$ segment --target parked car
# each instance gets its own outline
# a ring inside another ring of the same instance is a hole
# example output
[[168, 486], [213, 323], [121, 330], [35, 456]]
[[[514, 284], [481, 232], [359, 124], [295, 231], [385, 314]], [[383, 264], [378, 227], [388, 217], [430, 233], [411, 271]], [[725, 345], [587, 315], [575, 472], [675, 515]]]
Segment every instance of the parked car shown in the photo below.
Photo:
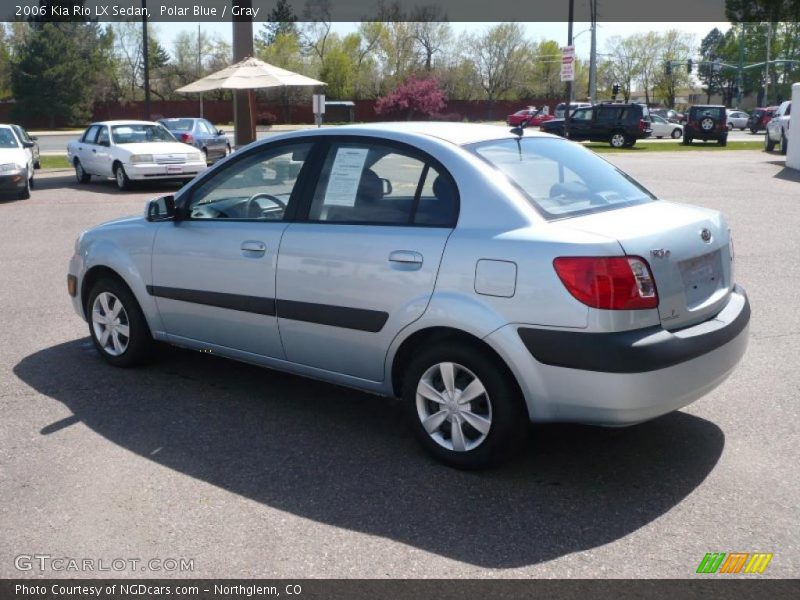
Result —
[[0, 194], [14, 193], [19, 199], [29, 199], [31, 194], [31, 189], [34, 185], [34, 164], [32, 150], [33, 142], [22, 140], [16, 132], [14, 126], [2, 124], [0, 128]]
[[768, 153], [774, 150], [775, 145], [780, 144], [780, 153], [786, 155], [789, 137], [791, 106], [791, 101], [784, 101], [777, 109], [768, 123], [766, 128], [765, 143], [765, 149]]
[[204, 155], [194, 147], [177, 141], [171, 133], [160, 123], [144, 121], [107, 121], [91, 124], [79, 139], [69, 143], [67, 147], [68, 159], [74, 167], [77, 181], [82, 184], [89, 183], [92, 176], [114, 178], [120, 190], [128, 189], [133, 181], [172, 179], [189, 181], [207, 167]]
[[[556, 107], [554, 114], [554, 118], [563, 119], [565, 116], [565, 109], [566, 103], [559, 103]], [[572, 111], [576, 110], [577, 108], [590, 107], [591, 105], [590, 103], [582, 102], [573, 102], [569, 104]]]
[[40, 158], [40, 151], [38, 143], [38, 136], [30, 136], [27, 130], [16, 124], [12, 124], [11, 127], [13, 128], [19, 139], [25, 146], [32, 155], [33, 169], [40, 169], [41, 165]]
[[652, 131], [652, 135], [660, 139], [666, 137], [670, 137], [674, 139], [680, 139], [683, 134], [683, 126], [678, 123], [669, 121], [661, 116], [651, 114], [650, 116]]
[[685, 121], [685, 115], [679, 112], [672, 109], [650, 109], [649, 111], [651, 116], [657, 115], [671, 122], [678, 123]]
[[772, 117], [777, 107], [773, 106], [771, 107], [761, 108], [757, 108], [752, 111], [749, 116], [747, 126], [753, 134], [755, 134], [762, 130], [765, 130], [767, 124]]
[[217, 128], [208, 120], [201, 118], [166, 118], [158, 121], [172, 132], [178, 141], [194, 146], [203, 152], [207, 163], [213, 163], [231, 153], [230, 141], [223, 130]]
[[740, 361], [748, 341], [749, 304], [745, 293], [733, 280], [730, 234], [726, 220], [714, 210], [658, 200], [641, 185], [583, 146], [533, 131], [517, 137], [503, 127], [449, 123], [406, 122], [296, 131], [257, 142], [214, 166], [175, 195], [150, 200], [143, 216], [113, 221], [81, 233], [69, 264], [67, 286], [77, 313], [87, 321], [95, 348], [108, 363], [124, 368], [149, 360], [154, 339], [401, 399], [418, 440], [437, 458], [459, 468], [478, 468], [504, 458], [524, 438], [527, 422], [567, 421], [608, 425], [635, 424], [681, 408], [718, 386]]
[[749, 115], [745, 112], [737, 110], [728, 110], [727, 113], [728, 130], [739, 129], [743, 131], [748, 128]]
[[509, 126], [514, 127], [520, 126], [524, 122], [527, 120], [527, 127], [534, 127], [539, 125], [543, 122], [556, 118], [543, 108], [530, 107], [516, 112], [508, 116], [506, 121]]
[[[584, 140], [608, 142], [611, 146], [617, 148], [632, 147], [638, 139], [648, 137], [652, 132], [650, 117], [646, 106], [639, 104], [627, 103], [604, 103], [576, 109], [572, 115], [569, 124], [569, 138], [578, 141]], [[544, 123], [540, 127], [541, 131], [558, 135], [565, 136], [566, 124], [565, 119], [555, 119]]]
[[683, 143], [689, 145], [696, 139], [705, 141], [713, 140], [723, 147], [727, 144], [728, 131], [726, 110], [724, 106], [718, 105], [695, 105], [690, 107], [687, 118], [687, 122], [684, 127]]

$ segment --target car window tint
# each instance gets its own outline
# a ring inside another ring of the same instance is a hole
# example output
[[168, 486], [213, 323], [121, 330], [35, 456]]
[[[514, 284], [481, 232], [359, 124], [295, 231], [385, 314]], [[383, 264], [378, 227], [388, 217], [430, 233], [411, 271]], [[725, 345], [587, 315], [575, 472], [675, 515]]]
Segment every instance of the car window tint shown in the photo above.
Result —
[[788, 104], [785, 111], [784, 116], [790, 116], [791, 110], [791, 104]]
[[600, 123], [608, 123], [616, 121], [620, 112], [618, 108], [605, 107], [598, 109], [597, 121]]
[[17, 134], [17, 135], [21, 141], [27, 142], [31, 142], [32, 141], [26, 130], [18, 126], [14, 126], [14, 129]]
[[312, 146], [311, 141], [264, 149], [265, 150], [245, 157], [231, 164], [194, 190], [188, 208], [190, 219], [282, 220], [299, 175]]
[[19, 143], [13, 131], [9, 128], [0, 128], [0, 148], [19, 148]]
[[591, 109], [580, 109], [574, 111], [571, 116], [571, 119], [577, 121], [591, 121], [593, 113]]
[[97, 135], [96, 142], [99, 145], [109, 145], [109, 133], [107, 127], [101, 127]]
[[171, 131], [176, 132], [188, 132], [192, 131], [194, 123], [193, 119], [166, 119], [165, 121], [159, 121]]
[[469, 147], [472, 151], [502, 172], [525, 194], [533, 205], [547, 218], [560, 218], [633, 205], [654, 200], [653, 196], [637, 183], [610, 164], [579, 145], [561, 140], [538, 138], [525, 138], [521, 140], [499, 140], [475, 144]]
[[85, 143], [94, 143], [94, 142], [99, 126], [93, 125], [88, 128], [83, 137], [81, 141]]
[[391, 146], [380, 144], [366, 144], [354, 142], [342, 142], [333, 146], [328, 153], [314, 194], [309, 217], [313, 221], [382, 224], [400, 224], [443, 225], [452, 223], [458, 196], [448, 178], [440, 178], [440, 173], [422, 159]]

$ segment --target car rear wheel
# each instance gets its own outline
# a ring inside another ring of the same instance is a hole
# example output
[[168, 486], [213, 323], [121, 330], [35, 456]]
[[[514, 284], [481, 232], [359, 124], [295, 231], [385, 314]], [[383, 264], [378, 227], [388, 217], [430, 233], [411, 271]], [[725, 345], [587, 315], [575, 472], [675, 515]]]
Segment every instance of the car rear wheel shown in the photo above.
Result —
[[629, 142], [623, 132], [613, 132], [609, 140], [610, 146], [616, 148], [622, 148]]
[[684, 134], [682, 142], [685, 145], [690, 145], [692, 142], [693, 138], [685, 134]]
[[476, 469], [500, 462], [508, 457], [524, 439], [527, 428], [528, 419], [519, 391], [507, 369], [487, 353], [477, 348], [451, 343], [442, 343], [422, 350], [409, 365], [405, 372], [403, 392], [404, 405], [416, 437], [429, 452], [445, 464], [462, 469]]
[[726, 136], [718, 139], [717, 142], [719, 146], [726, 146], [727, 144], [727, 138]]
[[770, 138], [768, 131], [765, 135], [764, 150], [767, 152], [771, 152], [774, 150], [776, 143], [770, 139]]
[[733, 129], [734, 128], [732, 123], [728, 123], [727, 126], [728, 131], [732, 131]]
[[18, 197], [20, 199], [29, 199], [31, 196], [31, 182], [32, 178], [27, 178], [26, 176], [25, 187], [19, 192]]
[[788, 141], [784, 133], [782, 133], [781, 137], [780, 148], [780, 152], [783, 156], [787, 154], [788, 146]]
[[677, 128], [675, 128], [672, 133], [671, 135], [672, 139], [678, 139], [682, 137], [682, 133], [681, 129]]
[[91, 179], [91, 175], [85, 172], [82, 165], [78, 159], [76, 159], [74, 164], [75, 172], [76, 179], [79, 184], [85, 184], [89, 183]]
[[119, 190], [124, 191], [130, 189], [131, 185], [130, 180], [125, 172], [124, 168], [121, 164], [117, 163], [114, 168], [114, 174], [116, 183]]
[[204, 161], [207, 166], [209, 162], [208, 150], [205, 148], [203, 148], [202, 151]]
[[750, 128], [750, 130], [752, 134], [756, 134], [758, 133], [758, 129], [756, 128]]
[[116, 279], [102, 279], [93, 286], [88, 298], [86, 309], [90, 332], [94, 345], [104, 360], [117, 367], [131, 367], [142, 363], [150, 357], [153, 341], [144, 316], [134, 296], [126, 286]]

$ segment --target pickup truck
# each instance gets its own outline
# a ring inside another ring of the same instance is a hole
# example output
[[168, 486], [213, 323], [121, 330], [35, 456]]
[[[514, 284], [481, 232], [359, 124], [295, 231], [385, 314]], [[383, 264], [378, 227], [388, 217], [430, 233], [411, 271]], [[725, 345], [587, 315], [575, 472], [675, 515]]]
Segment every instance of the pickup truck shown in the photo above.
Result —
[[791, 101], [784, 101], [775, 112], [771, 120], [767, 123], [765, 139], [765, 149], [768, 153], [774, 150], [776, 144], [780, 144], [780, 152], [785, 155], [787, 151], [790, 123]]

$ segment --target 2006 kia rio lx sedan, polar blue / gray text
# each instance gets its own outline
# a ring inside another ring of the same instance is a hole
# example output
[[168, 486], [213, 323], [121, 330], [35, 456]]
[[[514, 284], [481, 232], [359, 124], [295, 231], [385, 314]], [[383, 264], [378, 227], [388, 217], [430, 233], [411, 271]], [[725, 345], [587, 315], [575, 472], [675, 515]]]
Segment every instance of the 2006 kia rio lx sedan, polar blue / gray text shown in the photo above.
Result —
[[97, 350], [110, 363], [124, 368], [147, 360], [154, 339], [389, 396], [402, 397], [418, 440], [440, 460], [463, 469], [480, 467], [504, 457], [524, 438], [527, 422], [565, 421], [607, 425], [635, 424], [681, 408], [718, 386], [745, 353], [750, 309], [744, 290], [734, 283], [731, 236], [723, 216], [712, 210], [658, 200], [630, 177], [574, 142], [534, 132], [520, 137], [499, 127], [425, 122], [315, 129], [278, 135], [232, 154], [172, 196], [150, 200], [144, 216], [113, 221], [81, 233], [69, 266], [68, 286], [77, 312], [86, 319]]

